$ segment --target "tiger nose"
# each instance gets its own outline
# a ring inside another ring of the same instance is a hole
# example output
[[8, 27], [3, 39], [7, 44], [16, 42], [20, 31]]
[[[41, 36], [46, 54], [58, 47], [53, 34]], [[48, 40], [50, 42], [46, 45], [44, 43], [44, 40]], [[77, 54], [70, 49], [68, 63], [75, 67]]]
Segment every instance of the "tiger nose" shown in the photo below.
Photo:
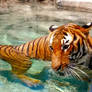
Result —
[[57, 71], [60, 71], [62, 67], [60, 65], [57, 69]]

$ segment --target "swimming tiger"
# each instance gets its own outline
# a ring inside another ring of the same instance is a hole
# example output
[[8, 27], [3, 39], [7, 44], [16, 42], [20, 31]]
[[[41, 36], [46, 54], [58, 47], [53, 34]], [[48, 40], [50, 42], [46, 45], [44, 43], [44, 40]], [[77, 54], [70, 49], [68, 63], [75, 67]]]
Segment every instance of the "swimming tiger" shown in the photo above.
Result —
[[[83, 64], [89, 68], [92, 69], [92, 60], [91, 62], [92, 56], [92, 38], [89, 33], [89, 31], [92, 27], [92, 23], [89, 23], [85, 25], [81, 26], [77, 25], [78, 24], [68, 23], [70, 24], [63, 25], [58, 27], [53, 25], [51, 27], [50, 25], [49, 31], [50, 31], [49, 35], [38, 38], [29, 42], [25, 43], [21, 45], [16, 46], [8, 45], [0, 45], [0, 58], [6, 61], [10, 64], [12, 68], [12, 72], [19, 78], [23, 81], [28, 85], [36, 84], [40, 82], [40, 80], [35, 80], [37, 79], [30, 78], [23, 74], [31, 67], [32, 63], [32, 62], [29, 60], [33, 58], [38, 59], [46, 60], [51, 61], [51, 65], [53, 70], [59, 72], [57, 71], [62, 72], [63, 70], [65, 74], [69, 74], [75, 76], [76, 76], [81, 79], [81, 78], [75, 70], [77, 70], [83, 74], [87, 77], [89, 76], [84, 72], [78, 68], [77, 69], [77, 65], [79, 65]], [[81, 59], [86, 56], [88, 60], [87, 60], [80, 62], [80, 58]]]

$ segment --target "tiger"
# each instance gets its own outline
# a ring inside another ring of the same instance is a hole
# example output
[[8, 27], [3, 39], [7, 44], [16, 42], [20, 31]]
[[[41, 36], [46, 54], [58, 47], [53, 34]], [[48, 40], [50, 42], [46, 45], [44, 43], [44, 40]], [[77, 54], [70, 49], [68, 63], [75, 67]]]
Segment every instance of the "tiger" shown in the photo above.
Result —
[[[83, 71], [76, 66], [81, 64], [85, 65], [88, 69], [92, 69], [92, 60], [91, 62], [92, 56], [92, 38], [89, 33], [92, 27], [92, 22], [90, 22], [85, 25], [81, 26], [78, 25], [73, 23], [69, 23], [64, 25], [58, 26], [51, 25], [49, 28], [50, 34], [42, 37], [40, 37], [23, 44], [17, 46], [9, 45], [0, 45], [0, 58], [4, 60], [10, 64], [12, 68], [12, 73], [21, 80], [29, 86], [35, 85], [41, 82], [40, 80], [31, 78], [25, 75], [25, 72], [31, 67], [32, 63], [30, 60], [31, 59], [37, 59], [47, 61], [51, 61], [51, 66], [54, 71], [60, 73], [60, 72], [64, 72], [65, 74], [69, 74], [78, 78], [82, 80], [82, 79], [79, 75], [75, 70], [79, 71], [80, 72], [87, 77], [89, 76]], [[85, 57], [88, 59], [86, 61], [82, 60], [82, 63], [80, 60]]]

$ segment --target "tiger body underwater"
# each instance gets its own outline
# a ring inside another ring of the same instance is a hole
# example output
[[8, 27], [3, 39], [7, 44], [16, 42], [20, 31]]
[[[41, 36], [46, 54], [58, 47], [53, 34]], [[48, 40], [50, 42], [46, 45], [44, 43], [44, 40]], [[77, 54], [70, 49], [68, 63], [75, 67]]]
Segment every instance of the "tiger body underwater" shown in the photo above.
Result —
[[[90, 28], [91, 30], [92, 24], [92, 23], [89, 23], [85, 25], [81, 26], [71, 23], [57, 27], [52, 25], [49, 29], [50, 32], [49, 35], [41, 37], [26, 43], [18, 46], [6, 45], [0, 45], [0, 58], [4, 60], [10, 64], [12, 68], [12, 72], [19, 78], [28, 85], [33, 85], [41, 82], [40, 81], [40, 80], [35, 79], [28, 77], [25, 75], [23, 74], [31, 67], [32, 63], [30, 60], [32, 58], [46, 60], [51, 61], [51, 65], [53, 70], [59, 72], [57, 71], [62, 72], [63, 70], [65, 74], [69, 74], [74, 76], [80, 79], [82, 79], [75, 70], [79, 71], [80, 72], [85, 76], [88, 77], [88, 75], [83, 71], [78, 68], [77, 65], [81, 65], [81, 64], [85, 65], [88, 69], [92, 69], [92, 60], [91, 62], [92, 54], [92, 38], [89, 33]], [[80, 59], [86, 56], [87, 56], [87, 60], [85, 61], [80, 62]]]

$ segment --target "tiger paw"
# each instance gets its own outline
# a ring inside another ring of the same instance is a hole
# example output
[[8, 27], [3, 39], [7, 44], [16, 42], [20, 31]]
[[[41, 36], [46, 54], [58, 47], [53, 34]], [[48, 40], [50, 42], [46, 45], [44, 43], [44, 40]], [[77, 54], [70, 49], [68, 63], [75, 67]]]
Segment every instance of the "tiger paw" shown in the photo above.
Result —
[[37, 83], [38, 82], [34, 83], [30, 81], [24, 81], [25, 85], [30, 88], [34, 90], [43, 89], [44, 88], [44, 84], [43, 86], [41, 82]]
[[39, 80], [34, 79], [30, 78], [30, 80], [23, 79], [22, 81], [28, 86], [30, 87], [40, 85], [41, 83], [41, 81]]
[[41, 81], [36, 79], [31, 78], [25, 75], [16, 75], [19, 79], [23, 81], [27, 86], [31, 87], [35, 85], [35, 86], [41, 84]]

